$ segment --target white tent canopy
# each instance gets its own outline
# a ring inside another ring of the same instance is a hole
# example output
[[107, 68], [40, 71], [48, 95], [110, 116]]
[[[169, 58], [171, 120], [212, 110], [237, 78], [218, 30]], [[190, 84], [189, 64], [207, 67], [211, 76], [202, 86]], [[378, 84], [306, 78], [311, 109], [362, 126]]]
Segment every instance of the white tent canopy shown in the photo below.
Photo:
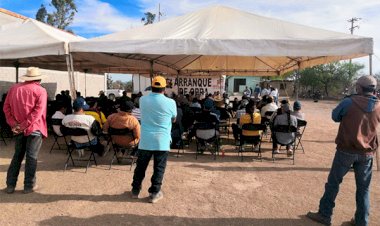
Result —
[[[18, 81], [18, 68], [21, 67], [35, 66], [47, 69], [60, 70], [67, 70], [69, 74], [70, 85], [73, 93], [75, 89], [74, 75], [70, 66], [70, 60], [68, 48], [68, 43], [71, 41], [77, 41], [84, 40], [84, 38], [80, 37], [53, 27], [33, 19], [25, 19], [10, 23], [5, 23], [0, 26], [0, 66], [16, 67], [16, 81]], [[9, 11], [4, 12], [0, 11], [0, 15], [4, 18], [12, 18], [12, 15], [9, 15]]]
[[71, 41], [77, 41], [84, 40], [84, 38], [74, 35], [65, 31], [60, 30], [48, 25], [33, 19], [25, 19], [27, 20], [5, 24], [0, 27], [0, 66], [11, 66], [13, 62], [17, 61], [21, 67], [33, 65], [35, 66], [44, 65], [43, 67], [46, 68], [57, 69], [54, 67], [63, 67], [58, 69], [67, 69], [66, 63], [64, 55], [68, 55], [68, 43]]
[[[69, 53], [68, 48], [68, 42], [86, 40], [84, 38], [56, 28], [41, 22], [29, 18], [21, 19], [8, 14], [11, 12], [0, 9], [0, 18], [4, 19], [3, 23], [0, 23], [0, 66], [8, 66], [12, 67], [16, 65], [20, 67], [36, 66], [47, 69], [60, 70], [67, 70], [67, 64], [66, 57]], [[119, 58], [99, 53], [95, 53], [90, 56], [81, 56], [81, 54], [76, 54], [75, 69], [81, 71], [87, 69], [102, 68], [97, 70], [92, 70], [93, 73], [106, 71], [106, 68], [111, 65], [126, 68], [129, 70], [138, 70], [137, 67], [149, 67], [150, 64], [139, 61], [129, 60]]]
[[[235, 75], [256, 75], [260, 76], [277, 75], [299, 68], [304, 68], [325, 63], [369, 55], [373, 53], [373, 42], [372, 38], [357, 36], [314, 28], [270, 18], [264, 17], [222, 6], [215, 6], [157, 23], [104, 36], [83, 41], [70, 43], [70, 51], [76, 53], [82, 52], [82, 58], [86, 53], [101, 52], [130, 59], [153, 63], [154, 72], [178, 73], [183, 74], [201, 72]], [[109, 70], [123, 71], [125, 69], [121, 68], [109, 68]], [[139, 68], [144, 71], [150, 68]], [[158, 64], [161, 68], [157, 68]]]
[[12, 12], [2, 8], [0, 8], [0, 25], [2, 25], [14, 22], [26, 20], [28, 18], [23, 16]]
[[[0, 47], [2, 51], [0, 53], [0, 59], [19, 58], [24, 58], [45, 55], [63, 55], [68, 54], [68, 42], [84, 40], [85, 39], [67, 32], [60, 30], [48, 25], [32, 19], [27, 19], [27, 20], [4, 25], [0, 27]], [[6, 27], [5, 29], [1, 29], [1, 27]]]

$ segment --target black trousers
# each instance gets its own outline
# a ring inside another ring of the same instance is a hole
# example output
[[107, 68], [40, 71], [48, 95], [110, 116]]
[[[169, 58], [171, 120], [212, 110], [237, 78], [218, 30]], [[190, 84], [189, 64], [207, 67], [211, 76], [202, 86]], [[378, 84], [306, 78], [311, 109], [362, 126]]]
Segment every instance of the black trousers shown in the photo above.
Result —
[[132, 185], [132, 190], [137, 191], [141, 190], [141, 184], [145, 177], [145, 173], [147, 168], [149, 164], [150, 159], [153, 157], [154, 164], [153, 165], [154, 170], [151, 179], [151, 186], [148, 190], [148, 192], [153, 194], [158, 193], [161, 189], [161, 187], [166, 167], [167, 159], [169, 151], [158, 151], [142, 150], [138, 150], [138, 155], [137, 164], [134, 173]]

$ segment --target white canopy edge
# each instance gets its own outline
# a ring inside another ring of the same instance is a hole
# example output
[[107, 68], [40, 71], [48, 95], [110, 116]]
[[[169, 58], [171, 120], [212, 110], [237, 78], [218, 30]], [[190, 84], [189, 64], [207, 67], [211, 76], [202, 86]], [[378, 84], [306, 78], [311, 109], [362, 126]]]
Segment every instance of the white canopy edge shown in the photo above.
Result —
[[0, 26], [0, 59], [13, 59], [33, 57], [48, 55], [62, 55], [69, 54], [68, 43], [71, 41], [77, 41], [84, 40], [84, 38], [74, 35], [65, 31], [63, 31], [33, 19], [28, 19], [23, 21], [11, 23]]
[[220, 55], [229, 56], [285, 56], [292, 57], [305, 56], [309, 57], [328, 56], [336, 56], [365, 55], [373, 54], [373, 38], [360, 37], [362, 38], [326, 40], [206, 40], [184, 39], [181, 40], [175, 39], [155, 40], [136, 40], [114, 41], [94, 41], [74, 42], [70, 43], [70, 51], [75, 52], [96, 52], [103, 48], [103, 52], [114, 53], [145, 54], [174, 55], [201, 55], [216, 56]]
[[[90, 55], [92, 53], [103, 53], [115, 55], [124, 58], [149, 62], [154, 65], [161, 65], [179, 74], [201, 71], [232, 74], [241, 73], [248, 74], [255, 73], [269, 75], [278, 75], [294, 69], [301, 69], [319, 64], [369, 55], [373, 53], [373, 38], [363, 37], [300, 25], [276, 19], [264, 17], [234, 9], [219, 6], [204, 9], [178, 17], [169, 19], [158, 23], [119, 32], [83, 41], [69, 43], [70, 52]], [[164, 70], [159, 71], [154, 72], [173, 73]], [[149, 68], [138, 68], [142, 70], [149, 70]], [[121, 66], [117, 70], [123, 70]]]

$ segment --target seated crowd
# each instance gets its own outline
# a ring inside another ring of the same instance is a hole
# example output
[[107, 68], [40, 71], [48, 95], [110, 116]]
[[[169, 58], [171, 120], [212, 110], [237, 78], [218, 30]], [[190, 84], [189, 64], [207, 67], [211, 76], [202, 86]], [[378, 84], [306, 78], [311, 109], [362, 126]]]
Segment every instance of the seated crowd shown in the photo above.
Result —
[[100, 126], [93, 116], [85, 114], [85, 110], [89, 110], [89, 106], [83, 98], [79, 97], [79, 98], [75, 99], [73, 103], [73, 107], [74, 113], [65, 116], [62, 120], [63, 130], [65, 127], [70, 128], [79, 128], [87, 130], [88, 136], [71, 136], [71, 140], [75, 146], [78, 150], [80, 158], [84, 155], [84, 149], [79, 148], [90, 146], [88, 145], [96, 146], [96, 153], [102, 156], [104, 153], [104, 149], [97, 136], [100, 134]]
[[[288, 155], [292, 155], [294, 150], [291, 147], [291, 142], [295, 140], [296, 132], [291, 132], [290, 127], [297, 127], [297, 120], [304, 120], [304, 114], [301, 110], [301, 105], [300, 101], [295, 101], [293, 107], [293, 112], [291, 109], [288, 100], [282, 100], [279, 108], [275, 101], [276, 97], [272, 96], [271, 93], [264, 90], [260, 99], [257, 94], [254, 99], [252, 99], [244, 95], [239, 103], [236, 97], [232, 106], [236, 106], [235, 111], [235, 116], [238, 123], [231, 125], [235, 140], [241, 145], [242, 143], [241, 136], [252, 136], [259, 135], [262, 131], [243, 131], [241, 126], [247, 123], [268, 125], [268, 126], [273, 132], [277, 127], [287, 126], [290, 128], [284, 132], [279, 131], [271, 134], [273, 153], [276, 154], [280, 153], [279, 144], [286, 144], [286, 150]], [[255, 144], [255, 150], [258, 150], [257, 144]], [[273, 92], [277, 95], [279, 94]]]
[[[200, 142], [202, 153], [205, 149], [206, 144], [203, 142], [214, 135], [219, 136], [219, 125], [222, 121], [229, 120], [234, 115], [238, 123], [232, 125], [232, 129], [235, 140], [240, 142], [240, 135], [249, 136], [259, 135], [263, 131], [246, 131], [242, 130], [242, 125], [247, 123], [260, 124], [265, 124], [272, 128], [277, 125], [290, 125], [297, 126], [297, 119], [304, 119], [304, 115], [301, 111], [301, 102], [295, 101], [293, 107], [293, 111], [291, 111], [288, 101], [281, 101], [280, 108], [275, 104], [279, 94], [265, 89], [261, 93], [252, 98], [249, 96], [243, 96], [240, 102], [237, 97], [231, 102], [226, 94], [220, 95], [217, 91], [213, 94], [201, 95], [196, 95], [192, 93], [184, 95], [181, 94], [177, 95], [173, 93], [172, 98], [177, 102], [177, 119], [172, 128], [172, 148], [176, 148], [180, 146], [185, 132], [188, 139], [198, 136], [205, 138]], [[102, 155], [109, 147], [102, 148], [106, 142], [101, 142], [99, 138], [100, 132], [106, 133], [110, 127], [118, 129], [128, 128], [134, 132], [134, 138], [126, 138], [118, 136], [113, 136], [114, 141], [122, 146], [130, 145], [139, 141], [140, 135], [140, 117], [139, 100], [143, 93], [133, 94], [131, 98], [124, 92], [122, 97], [116, 98], [112, 93], [108, 97], [101, 91], [98, 98], [83, 98], [77, 93], [78, 98], [74, 101], [74, 105], [68, 104], [71, 99], [68, 91], [63, 91], [56, 96], [56, 100], [52, 105], [56, 110], [55, 114], [50, 114], [52, 119], [62, 119], [62, 125], [69, 127], [79, 127], [87, 129], [91, 140], [90, 142], [99, 146], [98, 154]], [[272, 137], [274, 153], [279, 153], [278, 149], [277, 140], [281, 143], [285, 142], [284, 134], [279, 133], [278, 137]], [[72, 140], [78, 148], [88, 141], [80, 137], [73, 137]], [[63, 136], [58, 126], [54, 125], [53, 130], [59, 136]], [[207, 130], [202, 130], [197, 133], [197, 129], [205, 126], [213, 129]], [[288, 154], [293, 154], [289, 144], [287, 150]], [[72, 108], [75, 112], [71, 114]], [[79, 153], [80, 156], [84, 153]]]

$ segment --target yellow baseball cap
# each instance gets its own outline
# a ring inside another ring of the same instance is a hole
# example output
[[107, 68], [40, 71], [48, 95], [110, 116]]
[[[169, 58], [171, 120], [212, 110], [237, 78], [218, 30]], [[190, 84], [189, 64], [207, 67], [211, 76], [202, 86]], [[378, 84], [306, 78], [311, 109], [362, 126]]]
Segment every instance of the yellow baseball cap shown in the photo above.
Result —
[[156, 76], [155, 78], [154, 76], [152, 83], [152, 87], [157, 88], [165, 88], [167, 84], [166, 83], [166, 79], [164, 77], [160, 76]]

